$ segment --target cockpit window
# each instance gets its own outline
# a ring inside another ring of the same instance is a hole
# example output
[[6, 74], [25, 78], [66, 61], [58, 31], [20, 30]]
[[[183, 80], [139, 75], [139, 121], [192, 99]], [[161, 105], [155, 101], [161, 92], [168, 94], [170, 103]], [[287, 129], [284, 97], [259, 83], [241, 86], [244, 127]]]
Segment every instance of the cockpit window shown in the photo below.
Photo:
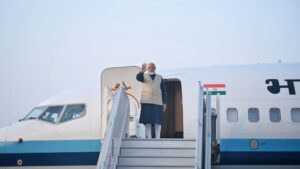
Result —
[[26, 120], [35, 119], [39, 117], [46, 109], [48, 107], [38, 107], [34, 108], [28, 115], [26, 115], [24, 119], [21, 120]]
[[53, 123], [57, 123], [58, 120], [60, 115], [63, 108], [63, 106], [49, 106], [51, 107], [46, 108], [48, 109], [38, 118], [44, 121], [50, 122]]
[[82, 104], [78, 105], [68, 105], [60, 121], [60, 122], [64, 122], [74, 119], [81, 117], [85, 114], [85, 106]]

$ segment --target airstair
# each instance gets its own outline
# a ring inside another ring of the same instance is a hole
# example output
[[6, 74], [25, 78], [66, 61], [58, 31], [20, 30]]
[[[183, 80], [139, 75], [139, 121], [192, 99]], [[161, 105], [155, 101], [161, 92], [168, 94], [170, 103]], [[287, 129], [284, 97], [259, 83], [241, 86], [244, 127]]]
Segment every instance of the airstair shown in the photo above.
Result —
[[195, 140], [179, 139], [126, 139], [122, 141], [121, 152], [120, 150], [119, 160], [117, 165], [117, 169], [193, 169], [195, 161]]
[[[205, 92], [199, 81], [200, 88], [199, 93], [198, 122], [196, 140], [190, 139], [131, 139], [125, 138], [128, 136], [129, 114], [129, 100], [125, 91], [126, 87], [124, 83], [118, 88], [115, 94], [111, 114], [106, 131], [96, 169], [194, 169], [211, 169], [211, 164], [218, 161], [218, 153], [219, 145], [216, 138], [216, 134], [212, 133], [212, 124], [216, 124], [217, 115], [212, 113], [211, 104], [211, 94], [207, 91]], [[217, 114], [218, 114], [219, 102], [217, 98]], [[207, 101], [203, 101], [205, 97]]]

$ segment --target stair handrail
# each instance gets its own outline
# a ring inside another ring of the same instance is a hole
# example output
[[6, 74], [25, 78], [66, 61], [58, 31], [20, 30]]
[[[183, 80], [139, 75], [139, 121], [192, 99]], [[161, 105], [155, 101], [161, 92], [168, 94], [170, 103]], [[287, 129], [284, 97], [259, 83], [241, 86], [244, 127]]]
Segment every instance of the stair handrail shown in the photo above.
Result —
[[196, 143], [195, 160], [195, 169], [202, 169], [202, 148], [203, 142], [202, 138], [203, 132], [203, 117], [204, 111], [203, 107], [204, 93], [203, 88], [200, 81], [197, 83], [199, 84], [198, 103], [197, 125], [196, 136]]
[[[206, 88], [206, 92], [204, 92], [204, 90], [202, 86], [200, 80], [199, 83], [199, 94], [198, 111], [197, 126], [196, 141], [195, 162], [195, 169], [211, 169], [211, 94], [208, 90], [208, 88]], [[204, 101], [204, 95], [206, 95], [206, 101]], [[205, 116], [205, 120], [204, 122], [204, 118]], [[204, 107], [205, 104], [205, 109]]]
[[211, 135], [212, 135], [211, 130], [211, 116], [212, 112], [211, 105], [211, 92], [208, 91], [208, 89], [206, 89], [206, 104], [205, 121], [205, 154], [204, 159], [205, 157], [205, 165], [204, 169], [211, 169]]
[[115, 169], [117, 164], [117, 160], [120, 150], [121, 143], [123, 138], [127, 135], [129, 122], [129, 113], [130, 109], [129, 104], [129, 99], [125, 91], [126, 87], [125, 83], [123, 82], [122, 81], [122, 85], [118, 87], [113, 100], [113, 104], [110, 117], [108, 122], [107, 127], [104, 138], [100, 153], [98, 160], [96, 169]]

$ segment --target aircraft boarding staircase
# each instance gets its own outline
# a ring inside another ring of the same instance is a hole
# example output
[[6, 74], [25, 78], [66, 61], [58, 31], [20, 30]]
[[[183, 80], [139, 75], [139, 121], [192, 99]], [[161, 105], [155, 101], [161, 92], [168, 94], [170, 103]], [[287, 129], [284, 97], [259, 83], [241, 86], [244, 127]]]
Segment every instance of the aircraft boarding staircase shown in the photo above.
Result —
[[195, 140], [179, 139], [125, 139], [122, 143], [119, 159], [119, 161], [117, 165], [117, 169], [193, 169], [195, 161]]
[[[202, 87], [200, 84], [199, 97], [199, 101], [198, 124], [197, 135], [196, 140], [186, 139], [125, 139], [128, 135], [129, 115], [129, 101], [128, 97], [124, 91], [126, 88], [124, 81], [115, 94], [114, 101], [107, 129], [100, 153], [96, 169], [193, 169], [211, 169], [211, 107], [210, 103], [211, 99], [209, 92], [206, 92], [206, 107], [207, 113], [203, 113], [203, 108], [204, 92]], [[207, 118], [204, 116], [208, 115]]]

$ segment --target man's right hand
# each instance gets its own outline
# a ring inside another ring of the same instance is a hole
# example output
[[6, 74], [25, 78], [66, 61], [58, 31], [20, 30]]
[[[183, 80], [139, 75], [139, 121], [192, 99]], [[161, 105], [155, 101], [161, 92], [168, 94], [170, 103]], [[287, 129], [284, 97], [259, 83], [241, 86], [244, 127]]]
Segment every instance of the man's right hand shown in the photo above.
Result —
[[146, 70], [147, 64], [145, 63], [143, 64], [142, 65], [141, 71], [143, 74]]
[[166, 112], [167, 108], [167, 105], [165, 104], [163, 104], [163, 112]]

